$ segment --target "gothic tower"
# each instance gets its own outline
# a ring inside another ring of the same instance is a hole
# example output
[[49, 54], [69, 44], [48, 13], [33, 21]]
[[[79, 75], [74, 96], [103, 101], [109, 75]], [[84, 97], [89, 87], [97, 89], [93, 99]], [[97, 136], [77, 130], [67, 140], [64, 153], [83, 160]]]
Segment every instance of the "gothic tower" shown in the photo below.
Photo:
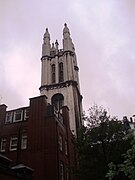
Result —
[[77, 129], [81, 126], [82, 122], [81, 123], [82, 115], [82, 97], [80, 93], [79, 81], [78, 74], [79, 69], [77, 65], [77, 61], [76, 56], [74, 45], [70, 36], [70, 32], [68, 26], [67, 28], [67, 24], [64, 25], [63, 34], [63, 49], [59, 49], [59, 45], [57, 39], [54, 45], [54, 43], [50, 44], [50, 35], [47, 28], [44, 35], [42, 49], [42, 55], [41, 59], [42, 67], [41, 81], [40, 94], [42, 95], [46, 95], [48, 99], [48, 103], [53, 104], [55, 104], [54, 105], [59, 112], [61, 108], [63, 106], [68, 106], [69, 109], [70, 127], [73, 133], [75, 134], [77, 133]]

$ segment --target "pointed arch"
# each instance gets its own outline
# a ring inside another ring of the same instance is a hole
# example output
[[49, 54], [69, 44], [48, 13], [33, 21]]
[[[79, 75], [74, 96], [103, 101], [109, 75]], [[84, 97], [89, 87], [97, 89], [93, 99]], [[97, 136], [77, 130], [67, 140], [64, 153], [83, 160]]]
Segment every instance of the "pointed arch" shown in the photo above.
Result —
[[64, 72], [63, 63], [61, 63], [63, 62], [59, 63], [59, 82], [63, 82], [64, 80]]
[[51, 103], [54, 105], [57, 110], [60, 110], [63, 105], [64, 105], [64, 96], [62, 94], [58, 93], [54, 95], [53, 95], [51, 99]]
[[55, 83], [56, 81], [56, 77], [55, 68], [55, 64], [52, 64], [51, 67], [51, 71], [52, 79], [52, 83]]

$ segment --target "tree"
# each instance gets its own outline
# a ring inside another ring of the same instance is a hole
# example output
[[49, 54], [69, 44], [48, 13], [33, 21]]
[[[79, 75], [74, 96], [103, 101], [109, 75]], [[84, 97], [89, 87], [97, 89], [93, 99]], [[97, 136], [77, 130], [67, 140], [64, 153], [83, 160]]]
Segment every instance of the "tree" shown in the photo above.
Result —
[[88, 116], [84, 116], [84, 120], [86, 121], [87, 126], [84, 126], [79, 130], [77, 140], [76, 139], [76, 144], [78, 155], [79, 164], [78, 175], [80, 179], [81, 180], [90, 180], [88, 179], [96, 180], [101, 179], [99, 180], [104, 180], [106, 174], [108, 170], [108, 163], [113, 161], [113, 162], [117, 163], [122, 162], [122, 159], [121, 154], [123, 154], [129, 148], [130, 144], [127, 140], [122, 138], [125, 136], [125, 132], [124, 127], [121, 121], [120, 121], [115, 117], [110, 117], [107, 112], [103, 107], [98, 107], [96, 104], [89, 109], [89, 114]]
[[112, 162], [108, 164], [109, 168], [109, 170], [106, 176], [110, 180], [115, 180], [120, 179], [120, 176], [122, 176], [126, 178], [124, 179], [133, 180], [135, 179], [135, 140], [133, 135], [131, 134], [130, 133], [128, 139], [132, 140], [131, 141], [132, 148], [131, 146], [131, 148], [127, 150], [127, 152], [122, 155], [124, 158], [122, 163], [116, 165]]

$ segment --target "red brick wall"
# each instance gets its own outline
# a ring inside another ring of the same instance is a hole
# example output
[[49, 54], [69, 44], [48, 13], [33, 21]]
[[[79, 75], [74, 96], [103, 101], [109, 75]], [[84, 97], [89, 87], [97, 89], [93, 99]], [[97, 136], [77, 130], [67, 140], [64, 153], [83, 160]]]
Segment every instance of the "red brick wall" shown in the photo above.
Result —
[[[9, 139], [12, 134], [17, 134], [20, 128], [20, 132], [26, 131], [28, 136], [28, 149], [24, 150], [19, 149], [18, 153], [17, 155], [17, 151], [12, 152], [7, 148], [5, 153], [2, 153], [6, 156], [11, 159], [16, 163], [18, 158], [18, 163], [23, 163], [28, 166], [34, 169], [34, 174], [35, 180], [42, 180], [46, 179], [51, 180], [56, 179], [54, 180], [59, 180], [59, 167], [61, 160], [64, 164], [65, 170], [65, 179], [66, 177], [66, 167], [75, 167], [75, 154], [74, 149], [73, 136], [71, 133], [69, 126], [69, 113], [67, 107], [63, 107], [62, 112], [64, 120], [64, 124], [61, 123], [55, 115], [47, 116], [47, 104], [45, 96], [40, 96], [30, 99], [30, 115], [28, 121], [20, 122], [6, 125], [2, 126], [0, 123], [0, 128], [2, 127], [0, 136], [5, 136]], [[59, 143], [59, 135], [61, 135], [63, 139], [63, 149], [64, 150], [60, 151], [58, 141]], [[0, 116], [5, 120], [5, 114], [6, 108], [4, 105], [0, 110]], [[65, 140], [68, 144], [68, 155], [65, 154]], [[71, 173], [71, 180], [75, 180], [75, 176]], [[9, 147], [9, 144], [6, 145]]]

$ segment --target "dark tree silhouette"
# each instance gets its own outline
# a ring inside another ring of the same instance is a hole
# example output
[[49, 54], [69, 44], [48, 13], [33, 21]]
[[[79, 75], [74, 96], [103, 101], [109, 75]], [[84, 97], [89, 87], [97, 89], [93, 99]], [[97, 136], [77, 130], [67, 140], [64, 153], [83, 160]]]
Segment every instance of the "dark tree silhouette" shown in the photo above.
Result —
[[121, 121], [120, 121], [115, 117], [110, 117], [107, 112], [103, 107], [98, 107], [96, 104], [89, 109], [89, 114], [88, 116], [84, 116], [84, 119], [87, 125], [82, 127], [79, 132], [78, 135], [76, 142], [76, 148], [77, 148], [79, 164], [78, 173], [80, 180], [105, 180], [106, 178], [105, 176], [108, 170], [108, 164], [113, 161], [113, 162], [118, 163], [122, 162], [123, 158], [121, 154], [125, 153], [126, 151], [130, 146], [130, 142], [126, 139], [124, 139], [125, 135], [125, 130], [123, 125]]

